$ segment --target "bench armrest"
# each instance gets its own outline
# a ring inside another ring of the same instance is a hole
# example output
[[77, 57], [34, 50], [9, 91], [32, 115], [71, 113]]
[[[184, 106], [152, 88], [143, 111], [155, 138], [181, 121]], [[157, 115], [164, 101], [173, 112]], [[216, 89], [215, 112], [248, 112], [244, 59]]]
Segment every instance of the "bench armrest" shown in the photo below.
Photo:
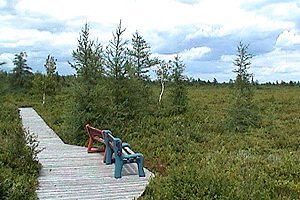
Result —
[[128, 143], [122, 143], [122, 147], [125, 148], [123, 147], [127, 147], [131, 148], [131, 145]]
[[123, 158], [128, 159], [132, 158], [143, 157], [143, 154], [139, 153], [134, 153], [136, 154], [124, 155]]

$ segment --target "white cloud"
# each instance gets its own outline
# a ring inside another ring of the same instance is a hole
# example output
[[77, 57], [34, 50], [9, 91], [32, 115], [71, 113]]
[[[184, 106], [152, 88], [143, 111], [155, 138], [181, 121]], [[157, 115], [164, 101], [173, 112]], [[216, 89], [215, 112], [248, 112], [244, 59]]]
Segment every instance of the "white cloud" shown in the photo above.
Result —
[[292, 21], [282, 19], [271, 16], [269, 16], [267, 12], [262, 13], [254, 11], [248, 11], [242, 8], [242, 5], [245, 4], [245, 1], [217, 1], [213, 0], [211, 1], [202, 1], [202, 3], [195, 6], [198, 10], [190, 10], [190, 12], [194, 12], [198, 13], [197, 20], [196, 21], [190, 20], [192, 29], [185, 39], [188, 40], [196, 39], [206, 37], [210, 38], [215, 37], [220, 37], [231, 36], [243, 39], [260, 33], [276, 31], [286, 29], [290, 29], [295, 28], [295, 23]]
[[152, 54], [152, 57], [155, 58], [155, 57], [161, 60], [167, 61], [171, 60], [175, 59], [173, 58], [178, 54], [161, 54], [156, 53]]
[[30, 47], [35, 45], [39, 43], [45, 43], [50, 46], [57, 46], [72, 45], [76, 44], [76, 39], [78, 35], [77, 33], [71, 32], [52, 33], [47, 31], [41, 31], [34, 29], [28, 29], [8, 28], [4, 27], [0, 28], [1, 35], [0, 40], [0, 45], [3, 47], [8, 47], [13, 48], [21, 46], [25, 46]]
[[196, 61], [200, 59], [206, 54], [212, 51], [211, 50], [209, 47], [194, 47], [190, 49], [186, 49], [181, 52], [180, 51], [177, 55], [176, 53], [172, 54], [156, 54], [158, 53], [153, 54], [153, 57], [157, 57], [158, 58], [166, 61], [173, 60], [175, 56], [179, 55], [180, 58], [184, 61]]
[[188, 40], [201, 37], [217, 37], [222, 36], [221, 27], [215, 26], [213, 25], [204, 24], [200, 25], [197, 25], [194, 29], [194, 31], [188, 34], [185, 38], [187, 40]]
[[1, 27], [0, 29], [1, 35], [2, 33], [0, 40], [0, 45], [6, 47], [10, 47], [27, 46], [31, 46], [35, 44], [36, 42], [44, 40], [47, 38], [51, 37], [51, 33], [43, 31], [39, 31], [32, 29], [27, 29], [9, 28]]
[[0, 8], [4, 8], [7, 4], [7, 1], [5, 0], [0, 0]]
[[300, 76], [300, 70], [299, 66], [300, 60], [300, 50], [286, 51], [277, 48], [272, 51], [268, 53], [257, 56], [254, 57], [253, 60], [252, 64], [253, 68], [252, 70], [259, 81], [265, 81], [272, 80], [270, 81], [280, 80], [280, 77], [283, 78], [285, 77], [285, 81], [289, 81], [288, 76]]
[[237, 55], [222, 55], [221, 57], [221, 61], [226, 62], [231, 62], [231, 64], [234, 60], [236, 56]]
[[279, 47], [286, 47], [294, 45], [300, 44], [300, 34], [294, 30], [285, 30], [279, 35], [276, 42], [276, 46]]
[[183, 60], [187, 60], [189, 61], [201, 59], [201, 57], [204, 57], [202, 56], [210, 52], [211, 52], [211, 48], [207, 47], [194, 47], [192, 48], [187, 50], [183, 50], [185, 51], [179, 53], [179, 55]]
[[[186, 41], [196, 38], [203, 37], [220, 37], [232, 34], [236, 34], [240, 37], [251, 34], [251, 31], [270, 31], [285, 28], [293, 28], [294, 24], [289, 22], [267, 17], [264, 13], [246, 11], [241, 7], [245, 4], [254, 2], [246, 1], [232, 0], [228, 1], [210, 0], [193, 1], [189, 4], [174, 0], [154, 0], [150, 1], [146, 0], [112, 0], [108, 1], [90, 0], [86, 1], [60, 0], [58, 7], [52, 0], [20, 0], [17, 6], [18, 13], [35, 13], [43, 15], [47, 15], [61, 21], [65, 21], [68, 25], [78, 30], [83, 25], [85, 21], [90, 21], [111, 27], [110, 34], [121, 18], [123, 21], [123, 26], [127, 28], [126, 34], [129, 35], [138, 29], [142, 35], [150, 35], [149, 39], [149, 43], [153, 44], [153, 50], [159, 49], [159, 47], [170, 41], [156, 37], [155, 34], [163, 31], [172, 34], [176, 34], [180, 27], [187, 27], [191, 28], [191, 32], [186, 35]], [[257, 3], [263, 2], [256, 0]], [[182, 2], [191, 2], [185, 0]], [[154, 32], [153, 34], [148, 32]]]
[[[269, 19], [262, 16], [246, 11], [241, 8], [241, 1], [235, 0], [228, 1], [210, 0], [204, 0], [190, 4], [186, 4], [172, 0], [154, 0], [150, 1], [146, 0], [126, 0], [128, 1], [120, 0], [101, 1], [95, 0], [84, 1], [62, 0], [59, 2], [59, 6], [51, 0], [21, 0], [17, 7], [18, 11], [22, 13], [28, 13], [32, 12], [36, 13], [45, 14], [60, 20], [67, 20], [80, 18], [84, 20], [94, 21], [103, 24], [117, 24], [121, 18], [130, 31], [137, 29], [142, 31], [147, 30], [154, 30], [167, 31], [183, 25], [194, 25], [198, 26], [202, 24], [207, 24], [215, 26], [221, 26], [223, 31], [217, 34], [227, 34], [232, 31], [244, 27], [256, 25], [262, 28], [264, 27], [269, 30], [272, 28], [278, 28], [277, 19]], [[210, 30], [205, 30], [203, 34], [209, 34]], [[278, 26], [286, 26], [284, 23]], [[201, 26], [200, 31], [204, 28]], [[213, 28], [211, 31], [215, 31]]]
[[14, 57], [14, 54], [8, 53], [2, 53], [4, 54], [0, 54], [0, 62], [5, 62], [6, 64], [2, 66], [9, 69], [11, 69], [9, 70], [13, 69], [14, 66], [13, 65], [12, 61]]
[[300, 12], [299, 1], [294, 1], [286, 2], [282, 1], [284, 2], [271, 3], [266, 5], [259, 9], [258, 9], [257, 13], [260, 13], [258, 14], [269, 16], [269, 18], [287, 20], [295, 18], [300, 16]]

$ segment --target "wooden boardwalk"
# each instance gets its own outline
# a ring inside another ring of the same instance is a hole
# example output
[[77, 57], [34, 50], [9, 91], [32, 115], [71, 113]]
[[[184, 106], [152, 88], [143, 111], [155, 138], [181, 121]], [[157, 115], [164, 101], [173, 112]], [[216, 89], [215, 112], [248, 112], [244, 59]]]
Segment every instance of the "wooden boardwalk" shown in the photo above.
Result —
[[20, 108], [20, 115], [22, 119], [23, 127], [38, 137], [39, 147], [44, 149], [38, 156], [40, 162], [42, 166], [39, 178], [39, 187], [37, 191], [38, 198], [42, 200], [70, 199], [133, 199], [138, 198], [144, 191], [149, 181], [152, 176], [151, 172], [145, 169], [146, 177], [139, 177], [136, 164], [124, 165], [121, 179], [114, 179], [114, 165], [105, 165], [103, 162], [103, 154], [97, 153], [87, 153], [86, 148], [72, 145], [65, 144], [32, 108]]

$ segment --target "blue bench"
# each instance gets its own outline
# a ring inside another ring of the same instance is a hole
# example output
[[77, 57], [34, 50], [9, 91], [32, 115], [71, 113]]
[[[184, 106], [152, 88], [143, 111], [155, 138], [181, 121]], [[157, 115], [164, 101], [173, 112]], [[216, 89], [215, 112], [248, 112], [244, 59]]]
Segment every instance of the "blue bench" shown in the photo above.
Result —
[[[122, 169], [124, 164], [136, 163], [138, 167], [138, 172], [140, 177], [145, 177], [145, 173], [143, 168], [144, 156], [140, 153], [134, 153], [131, 149], [130, 145], [127, 143], [122, 143], [121, 139], [119, 138], [114, 137], [110, 131], [109, 130], [105, 130], [101, 133], [103, 133], [104, 140], [106, 147], [106, 154], [105, 159], [106, 157], [105, 163], [108, 165], [113, 163], [114, 161], [115, 165], [115, 169], [114, 176], [116, 178], [121, 178], [122, 176]], [[114, 154], [114, 158], [113, 160], [113, 156]]]

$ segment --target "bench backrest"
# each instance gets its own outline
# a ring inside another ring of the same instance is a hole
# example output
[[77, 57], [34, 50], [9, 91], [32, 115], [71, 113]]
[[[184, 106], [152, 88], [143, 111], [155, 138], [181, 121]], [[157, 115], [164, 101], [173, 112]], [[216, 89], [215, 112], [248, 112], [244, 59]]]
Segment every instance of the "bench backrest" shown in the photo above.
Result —
[[89, 124], [88, 123], [85, 127], [86, 130], [90, 137], [92, 137], [99, 136], [103, 138], [103, 135], [102, 130], [97, 129], [93, 127]]
[[103, 130], [103, 133], [104, 141], [107, 147], [110, 147], [115, 154], [115, 156], [123, 157], [122, 156], [122, 142], [120, 138], [117, 138], [112, 135], [111, 131], [107, 130]]

